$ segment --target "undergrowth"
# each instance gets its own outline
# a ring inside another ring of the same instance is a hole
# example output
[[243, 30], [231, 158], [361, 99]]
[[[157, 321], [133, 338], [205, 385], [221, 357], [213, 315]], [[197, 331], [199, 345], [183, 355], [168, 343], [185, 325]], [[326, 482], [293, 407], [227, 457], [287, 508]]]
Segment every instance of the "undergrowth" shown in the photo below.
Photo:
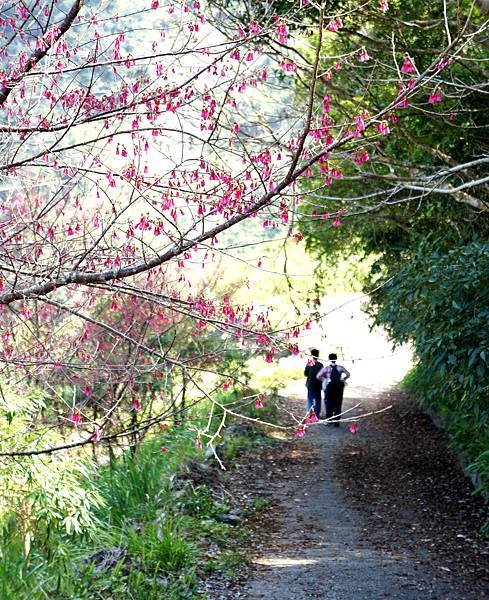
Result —
[[[66, 516], [57, 520], [55, 506], [64, 491], [58, 489], [56, 499], [51, 498], [47, 514], [41, 493], [25, 501], [33, 503], [37, 518], [27, 535], [21, 524], [22, 515], [20, 510], [15, 513], [5, 510], [0, 521], [0, 599], [5, 600], [39, 600], [43, 599], [76, 600], [108, 599], [165, 600], [203, 600], [207, 597], [198, 584], [208, 576], [218, 571], [233, 579], [246, 559], [242, 550], [247, 534], [246, 529], [217, 521], [216, 516], [230, 509], [205, 482], [194, 483], [182, 476], [182, 465], [194, 462], [202, 464], [205, 450], [199, 450], [195, 443], [195, 432], [184, 424], [154, 435], [143, 442], [135, 452], [126, 451], [95, 472], [92, 464], [87, 471], [91, 476], [70, 480], [69, 496], [97, 499], [83, 514], [90, 526], [80, 527], [76, 521], [71, 529], [66, 528]], [[256, 432], [252, 430], [247, 433], [229, 437], [222, 446], [225, 459], [229, 465], [241, 451], [258, 440]], [[261, 414], [251, 402], [239, 408], [253, 419]], [[234, 404], [240, 401], [236, 394], [229, 394], [228, 402]], [[266, 419], [273, 418], [273, 407], [266, 407]], [[88, 458], [74, 457], [76, 462], [89, 465]], [[66, 462], [65, 469], [70, 469], [70, 463]], [[221, 415], [215, 415], [217, 424]], [[49, 470], [49, 458], [45, 465]], [[205, 469], [217, 469], [217, 465]]]

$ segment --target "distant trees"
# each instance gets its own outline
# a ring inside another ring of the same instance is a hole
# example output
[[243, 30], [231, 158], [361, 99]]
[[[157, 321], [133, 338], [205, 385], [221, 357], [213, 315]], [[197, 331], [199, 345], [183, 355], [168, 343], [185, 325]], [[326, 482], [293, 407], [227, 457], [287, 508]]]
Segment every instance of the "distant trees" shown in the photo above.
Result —
[[[469, 5], [441, 6], [439, 15], [418, 23], [402, 18], [419, 7], [414, 4], [388, 12], [388, 4], [373, 2], [361, 7], [347, 3], [288, 2], [221, 4], [181, 0], [137, 2], [133, 11], [123, 1], [94, 6], [81, 0], [4, 1], [1, 11], [0, 68], [0, 261], [1, 381], [3, 385], [73, 386], [75, 398], [85, 402], [102, 385], [88, 433], [98, 441], [119, 400], [128, 402], [140, 381], [179, 372], [181, 386], [197, 381], [201, 368], [216, 371], [217, 381], [225, 382], [235, 367], [220, 370], [216, 341], [236, 354], [237, 340], [251, 351], [261, 350], [269, 362], [282, 347], [295, 351], [295, 327], [278, 336], [266, 315], [197, 285], [197, 272], [207, 272], [220, 251], [220, 235], [248, 220], [259, 219], [265, 229], [278, 228], [300, 241], [295, 215], [307, 188], [315, 206], [302, 213], [308, 220], [339, 225], [346, 214], [417, 198], [435, 189], [483, 210], [486, 156], [463, 145], [451, 158], [438, 140], [455, 113], [454, 127], [470, 128], [484, 150], [483, 136], [478, 134], [487, 117], [476, 109], [458, 114], [460, 99], [485, 97], [479, 53], [486, 42], [487, 23]], [[394, 141], [400, 133], [420, 150], [419, 131], [396, 123], [423, 122], [429, 110], [442, 123], [421, 151], [431, 162], [422, 166], [396, 154], [403, 143]], [[351, 194], [346, 203], [326, 191], [332, 182], [362, 186], [359, 202]], [[62, 418], [75, 421], [79, 404], [65, 401]], [[412, 42], [420, 27], [434, 43], [417, 46]], [[123, 431], [133, 430], [134, 420], [120, 425]], [[191, 338], [193, 353], [184, 352]]]

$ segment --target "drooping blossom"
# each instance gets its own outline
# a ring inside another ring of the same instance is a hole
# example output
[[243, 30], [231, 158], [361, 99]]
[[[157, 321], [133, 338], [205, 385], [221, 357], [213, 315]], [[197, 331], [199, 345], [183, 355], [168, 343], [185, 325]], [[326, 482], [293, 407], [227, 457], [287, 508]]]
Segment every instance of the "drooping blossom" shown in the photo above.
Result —
[[439, 90], [435, 90], [435, 91], [431, 93], [428, 99], [428, 103], [433, 105], [442, 101], [442, 96], [440, 91]]
[[440, 71], [447, 67], [451, 62], [451, 59], [449, 58], [443, 58], [438, 62], [437, 66], [437, 70]]
[[301, 426], [296, 429], [295, 434], [296, 437], [300, 438], [304, 437], [305, 433], [305, 427], [303, 426]]
[[280, 62], [280, 66], [282, 70], [286, 73], [293, 73], [297, 72], [297, 64], [294, 62], [290, 60], [284, 60]]
[[264, 406], [262, 401], [260, 397], [258, 397], [255, 402], [255, 408], [258, 409], [262, 409]]
[[363, 48], [359, 51], [358, 57], [358, 61], [361, 62], [365, 62], [370, 60], [370, 57], [365, 47], [361, 47]]
[[286, 43], [288, 34], [288, 29], [287, 24], [283, 21], [277, 20], [276, 23], [275, 32], [277, 35], [279, 43], [284, 44]]
[[101, 439], [101, 430], [98, 428], [96, 428], [93, 433], [91, 437], [91, 439], [94, 443], [98, 443]]
[[328, 31], [332, 32], [336, 32], [337, 31], [343, 27], [343, 22], [340, 16], [338, 18], [333, 20], [329, 23], [327, 27]]
[[379, 9], [383, 12], [385, 12], [389, 10], [389, 5], [387, 0], [380, 0], [379, 7]]
[[142, 410], [141, 409], [141, 404], [139, 400], [138, 399], [134, 399], [131, 405], [133, 410], [138, 411]]
[[360, 165], [365, 162], [369, 161], [369, 156], [367, 151], [362, 147], [355, 150], [354, 155], [354, 163], [358, 165]]
[[261, 32], [261, 28], [259, 24], [255, 22], [251, 21], [249, 25], [250, 32], [254, 35], [256, 35], [260, 33]]
[[359, 428], [357, 423], [351, 423], [351, 425], [349, 427], [349, 431], [353, 434], [357, 433]]
[[416, 70], [414, 63], [408, 54], [404, 54], [404, 60], [403, 64], [401, 68], [401, 72], [405, 74], [409, 74], [415, 72]]
[[83, 418], [81, 414], [78, 410], [79, 409], [74, 409], [72, 413], [69, 418], [69, 422], [70, 421], [77, 427], [83, 423]]
[[377, 131], [382, 135], [386, 135], [390, 134], [390, 129], [387, 121], [383, 121], [379, 123], [378, 123], [376, 127]]
[[355, 117], [355, 121], [357, 126], [358, 131], [361, 132], [365, 130], [365, 124], [362, 115], [358, 115]]
[[195, 443], [196, 446], [199, 450], [202, 449], [202, 443], [201, 438], [199, 433], [196, 438]]

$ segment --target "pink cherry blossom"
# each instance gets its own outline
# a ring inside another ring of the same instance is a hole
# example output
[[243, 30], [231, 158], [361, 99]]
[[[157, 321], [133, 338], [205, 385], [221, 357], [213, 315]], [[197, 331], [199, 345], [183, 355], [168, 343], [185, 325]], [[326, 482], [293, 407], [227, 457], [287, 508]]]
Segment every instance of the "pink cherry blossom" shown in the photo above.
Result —
[[264, 406], [262, 400], [259, 398], [257, 398], [255, 402], [255, 408], [258, 409], [262, 409]]
[[369, 156], [367, 151], [362, 147], [362, 148], [357, 149], [354, 153], [354, 160], [355, 164], [359, 165], [369, 160]]
[[251, 21], [249, 25], [250, 32], [254, 35], [256, 35], [260, 33], [261, 32], [261, 28], [259, 24], [255, 22]]
[[361, 62], [365, 62], [370, 60], [370, 57], [366, 49], [363, 47], [359, 52], [358, 57], [358, 61]]
[[389, 10], [389, 5], [387, 0], [381, 0], [379, 4], [379, 9], [383, 12], [385, 12]]
[[365, 124], [363, 119], [361, 115], [357, 115], [355, 118], [355, 120], [357, 127], [358, 131], [362, 132], [363, 131], [365, 130]]
[[383, 121], [379, 123], [378, 123], [376, 127], [377, 131], [382, 135], [386, 135], [390, 134], [390, 129], [387, 121]]
[[195, 444], [198, 449], [202, 449], [202, 443], [200, 435], [198, 434], [195, 441]]
[[407, 53], [404, 57], [404, 61], [402, 66], [401, 68], [401, 72], [405, 74], [409, 74], [415, 72], [416, 70], [414, 63], [408, 54]]
[[442, 101], [442, 96], [440, 91], [439, 90], [435, 90], [435, 91], [431, 93], [428, 99], [428, 103], [433, 104], [431, 105], [438, 103]]
[[303, 426], [301, 426], [296, 429], [295, 434], [296, 437], [300, 438], [304, 437], [305, 433], [305, 427]]
[[70, 421], [77, 427], [83, 423], [83, 418], [80, 412], [76, 409], [75, 408], [69, 418], [69, 422]]
[[359, 428], [357, 423], [351, 423], [351, 425], [349, 427], [349, 431], [353, 434], [357, 433]]
[[275, 31], [277, 35], [279, 43], [284, 44], [286, 43], [288, 34], [288, 29], [287, 24], [283, 21], [276, 20], [276, 26]]
[[338, 19], [333, 20], [329, 23], [327, 27], [328, 31], [332, 32], [336, 32], [337, 31], [343, 27], [343, 23], [341, 17], [336, 18]]
[[451, 62], [451, 59], [449, 58], [444, 58], [440, 60], [437, 65], [437, 70], [441, 71], [442, 70], [448, 66]]
[[139, 400], [138, 399], [134, 399], [131, 405], [133, 410], [138, 411], [142, 410], [141, 409], [141, 404]]

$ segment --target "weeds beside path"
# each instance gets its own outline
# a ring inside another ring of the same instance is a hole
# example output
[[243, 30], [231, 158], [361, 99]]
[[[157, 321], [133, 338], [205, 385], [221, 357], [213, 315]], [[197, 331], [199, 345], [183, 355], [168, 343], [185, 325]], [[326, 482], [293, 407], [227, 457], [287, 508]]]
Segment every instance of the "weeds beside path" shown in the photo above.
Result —
[[[396, 598], [401, 599], [478, 600], [489, 595], [488, 557], [489, 545], [478, 538], [477, 531], [486, 516], [484, 502], [472, 496], [470, 487], [447, 450], [444, 437], [401, 391], [393, 388], [369, 399], [369, 408], [379, 408], [393, 403], [393, 409], [362, 421], [359, 434], [352, 436], [345, 426], [339, 429], [319, 424], [309, 429], [305, 438], [283, 442], [261, 450], [259, 455], [242, 455], [229, 481], [235, 500], [245, 503], [252, 497], [267, 505], [253, 517], [250, 524], [254, 532], [251, 549], [252, 559], [247, 580], [232, 588], [209, 590], [211, 600], [234, 598], [279, 600], [317, 598], [329, 600]], [[297, 412], [302, 409], [303, 399], [291, 399], [287, 401]]]

